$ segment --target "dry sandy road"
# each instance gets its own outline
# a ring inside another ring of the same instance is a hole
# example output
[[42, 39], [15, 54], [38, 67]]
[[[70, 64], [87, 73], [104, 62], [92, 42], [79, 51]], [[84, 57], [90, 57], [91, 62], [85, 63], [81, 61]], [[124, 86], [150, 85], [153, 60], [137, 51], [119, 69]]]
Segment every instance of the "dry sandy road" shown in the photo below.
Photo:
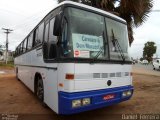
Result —
[[97, 120], [118, 119], [122, 119], [122, 115], [125, 114], [160, 114], [160, 76], [143, 74], [133, 74], [133, 82], [135, 89], [134, 94], [131, 100], [115, 105], [99, 109], [81, 113], [73, 115], [68, 116], [64, 116], [56, 115], [51, 109], [43, 107], [37, 99], [29, 89], [20, 81], [16, 80], [13, 70], [5, 70], [6, 73], [0, 74], [0, 119], [3, 119], [4, 116], [15, 117], [19, 120], [23, 119], [24, 120], [52, 120], [86, 120]]

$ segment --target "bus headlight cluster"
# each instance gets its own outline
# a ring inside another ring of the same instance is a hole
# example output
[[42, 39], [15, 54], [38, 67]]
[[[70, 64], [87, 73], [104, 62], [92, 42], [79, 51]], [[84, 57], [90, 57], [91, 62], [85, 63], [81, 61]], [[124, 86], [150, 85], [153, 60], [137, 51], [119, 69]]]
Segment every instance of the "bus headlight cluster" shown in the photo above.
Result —
[[122, 93], [122, 97], [128, 97], [132, 95], [132, 91], [128, 90], [130, 91], [125, 91]]
[[72, 103], [72, 108], [75, 108], [88, 105], [92, 103], [91, 102], [90, 98], [84, 98], [82, 99], [73, 100]]

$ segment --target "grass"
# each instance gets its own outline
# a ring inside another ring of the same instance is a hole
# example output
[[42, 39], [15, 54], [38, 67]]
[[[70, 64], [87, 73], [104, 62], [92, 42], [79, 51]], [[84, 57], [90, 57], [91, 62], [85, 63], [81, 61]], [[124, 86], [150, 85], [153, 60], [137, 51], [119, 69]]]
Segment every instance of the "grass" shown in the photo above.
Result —
[[8, 62], [6, 65], [5, 62], [0, 62], [0, 69], [13, 69], [14, 67], [14, 62], [12, 61], [13, 62]]

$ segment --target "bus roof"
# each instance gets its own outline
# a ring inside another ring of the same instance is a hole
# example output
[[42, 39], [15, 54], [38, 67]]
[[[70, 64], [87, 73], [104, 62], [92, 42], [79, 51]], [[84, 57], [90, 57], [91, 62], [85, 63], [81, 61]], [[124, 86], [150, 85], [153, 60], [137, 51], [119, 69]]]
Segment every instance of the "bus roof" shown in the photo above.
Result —
[[56, 8], [62, 5], [69, 4], [81, 7], [95, 11], [97, 11], [97, 12], [105, 14], [112, 17], [113, 18], [114, 18], [126, 23], [127, 22], [123, 19], [115, 15], [100, 9], [90, 6], [84, 4], [71, 1], [63, 1], [65, 2], [61, 2], [60, 5], [59, 3], [57, 7], [56, 5]]
[[46, 17], [47, 16], [53, 11], [57, 8], [61, 6], [66, 5], [68, 4], [77, 6], [88, 9], [93, 10], [93, 11], [101, 13], [111, 17], [111, 18], [116, 19], [124, 23], [125, 23], [127, 22], [123, 19], [115, 15], [100, 9], [86, 5], [84, 4], [71, 1], [64, 1], [60, 3], [56, 6], [42, 19], [34, 28], [24, 39], [24, 40], [20, 42], [18, 46], [16, 48], [23, 42], [34, 29], [43, 21]]

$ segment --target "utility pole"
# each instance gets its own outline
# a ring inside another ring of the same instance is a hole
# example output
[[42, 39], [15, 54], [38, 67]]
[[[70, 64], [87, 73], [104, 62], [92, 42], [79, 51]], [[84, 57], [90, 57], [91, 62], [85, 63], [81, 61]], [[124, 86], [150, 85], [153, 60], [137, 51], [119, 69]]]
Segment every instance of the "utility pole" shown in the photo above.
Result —
[[14, 31], [13, 30], [4, 28], [1, 29], [5, 31], [4, 33], [6, 34], [6, 45], [5, 58], [5, 62], [7, 65], [8, 57], [8, 34], [12, 32], [10, 31]]

